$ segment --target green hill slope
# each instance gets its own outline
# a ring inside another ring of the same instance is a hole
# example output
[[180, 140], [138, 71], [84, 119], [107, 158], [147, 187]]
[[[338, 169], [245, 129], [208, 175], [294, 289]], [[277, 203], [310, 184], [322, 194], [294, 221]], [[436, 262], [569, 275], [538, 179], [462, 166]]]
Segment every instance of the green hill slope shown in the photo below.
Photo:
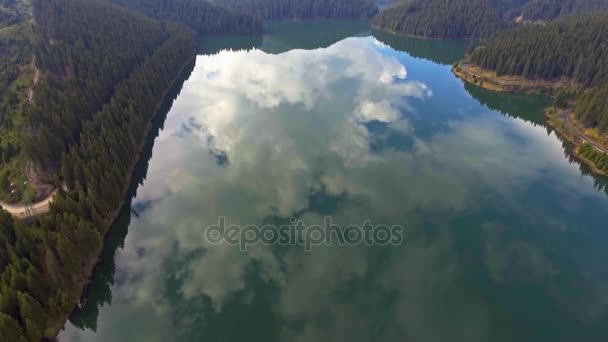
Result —
[[484, 38], [508, 27], [507, 23], [502, 19], [497, 10], [488, 4], [486, 0], [412, 0], [379, 13], [371, 23], [376, 27], [388, 30], [399, 34], [431, 38]]
[[169, 20], [184, 24], [195, 30], [198, 34], [211, 33], [262, 33], [262, 25], [260, 21], [248, 15], [244, 14], [234, 13], [222, 8], [215, 6], [204, 0], [173, 0], [169, 1], [163, 0], [110, 0], [114, 3], [144, 14], [150, 17], [161, 20]]
[[379, 12], [372, 0], [210, 0], [211, 3], [231, 10], [235, 12], [247, 13], [263, 19], [290, 19], [321, 18], [370, 18]]
[[531, 21], [543, 20], [546, 21], [571, 15], [596, 13], [600, 11], [608, 11], [608, 0], [532, 0], [520, 9], [519, 14], [524, 20]]
[[195, 55], [196, 41], [191, 31], [171, 23], [162, 24], [102, 0], [33, 0], [37, 34], [34, 38], [33, 50], [41, 79], [35, 87], [34, 101], [26, 107], [24, 128], [19, 147], [30, 158], [47, 170], [57, 184], [64, 182], [70, 191], [56, 196], [49, 214], [28, 225], [0, 210], [0, 341], [39, 341], [43, 338], [54, 339], [78, 300], [102, 246], [103, 238], [120, 206], [130, 178], [130, 170], [136, 161], [150, 121], [158, 104], [184, 65]]
[[608, 108], [606, 97], [608, 86], [608, 15], [596, 15], [567, 18], [540, 25], [528, 25], [504, 32], [491, 39], [482, 47], [475, 50], [470, 56], [470, 61], [486, 69], [496, 71], [497, 75], [516, 75], [531, 79], [556, 80], [564, 78], [570, 79], [586, 87], [588, 90], [578, 97], [575, 110], [578, 118], [586, 125], [604, 132], [608, 131]]

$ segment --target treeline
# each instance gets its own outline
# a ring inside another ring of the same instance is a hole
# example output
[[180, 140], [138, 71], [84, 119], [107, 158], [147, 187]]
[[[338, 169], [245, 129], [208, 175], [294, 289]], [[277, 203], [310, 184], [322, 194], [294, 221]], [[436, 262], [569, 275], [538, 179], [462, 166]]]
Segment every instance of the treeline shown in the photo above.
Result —
[[497, 10], [488, 4], [487, 0], [412, 0], [388, 9], [378, 14], [372, 21], [373, 26], [391, 31], [398, 34], [434, 38], [482, 38], [490, 36], [509, 27], [508, 23], [502, 19]]
[[597, 169], [604, 173], [608, 173], [608, 154], [599, 151], [590, 144], [588, 143], [583, 143], [579, 148], [578, 153], [583, 157], [593, 163]]
[[608, 0], [530, 0], [518, 11], [514, 12], [512, 16], [519, 15], [525, 20], [530, 21], [536, 21], [540, 20], [547, 21], [562, 17], [574, 15], [595, 13], [608, 10]]
[[[58, 139], [71, 136], [70, 132], [62, 131], [62, 124], [53, 125], [55, 120], [63, 122], [63, 116], [79, 116], [81, 128], [78, 139], [72, 144], [60, 143], [70, 148], [62, 156], [60, 176], [70, 190], [57, 196], [50, 212], [33, 225], [27, 225], [15, 220], [4, 212], [0, 212], [0, 333], [3, 341], [39, 341], [44, 337], [54, 338], [69, 313], [73, 309], [90, 270], [101, 250], [103, 238], [120, 206], [129, 182], [132, 167], [137, 160], [140, 148], [158, 104], [184, 65], [196, 54], [196, 39], [191, 31], [171, 23], [161, 25], [144, 20], [113, 6], [104, 7], [104, 3], [94, 0], [36, 0], [34, 4], [36, 12], [50, 21], [44, 23], [45, 36], [54, 42], [42, 56], [41, 64], [48, 68], [47, 73], [52, 74], [44, 82], [56, 82], [66, 93], [46, 91], [53, 96], [43, 101], [51, 106], [45, 114], [57, 117], [36, 128], [39, 135], [43, 128]], [[60, 96], [87, 95], [90, 86], [105, 92], [105, 82], [121, 74], [125, 77], [117, 81], [105, 103], [99, 110], [92, 113], [69, 111], [80, 108], [89, 108], [88, 98], [75, 105]], [[115, 35], [119, 32], [124, 36], [138, 34], [141, 41], [121, 56], [119, 49], [124, 41], [131, 41], [134, 37], [119, 38]], [[97, 60], [99, 71], [111, 73], [94, 75], [84, 59], [88, 56]], [[62, 16], [66, 13], [78, 14], [91, 21]], [[66, 63], [62, 69], [55, 53], [62, 53]], [[121, 67], [128, 61], [133, 63], [128, 70]], [[92, 47], [102, 48], [100, 44], [109, 44], [106, 51]], [[109, 35], [108, 39], [101, 37], [94, 31]], [[157, 38], [147, 37], [151, 32], [159, 34]], [[100, 52], [100, 57], [90, 55], [91, 51]], [[111, 38], [122, 40], [111, 45]], [[117, 67], [116, 73], [104, 68]], [[149, 50], [147, 57], [137, 54]], [[97, 19], [91, 16], [86, 13], [97, 13]]]
[[276, 19], [294, 19], [317, 18], [370, 18], [376, 14], [378, 10], [372, 0], [208, 0], [214, 4], [220, 6], [232, 11], [249, 14], [259, 18], [271, 20]]
[[222, 8], [215, 6], [204, 0], [109, 0], [117, 4], [123, 6], [156, 19], [174, 21], [188, 26], [194, 30], [199, 34], [214, 33], [230, 33], [257, 34], [262, 32], [263, 28], [261, 21], [246, 14], [234, 13]]

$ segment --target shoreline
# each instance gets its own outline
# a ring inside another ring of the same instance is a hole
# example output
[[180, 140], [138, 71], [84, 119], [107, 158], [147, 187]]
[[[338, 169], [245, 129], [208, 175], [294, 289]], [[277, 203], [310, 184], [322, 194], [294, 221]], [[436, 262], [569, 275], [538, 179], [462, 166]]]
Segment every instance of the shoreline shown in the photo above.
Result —
[[458, 62], [451, 67], [452, 73], [457, 77], [468, 83], [490, 91], [508, 93], [520, 93], [534, 95], [544, 95], [555, 98], [554, 92], [563, 86], [579, 86], [571, 81], [562, 79], [558, 80], [530, 80], [520, 76], [497, 76], [495, 72], [490, 70], [484, 69], [471, 63], [462, 62]]
[[[588, 166], [594, 174], [602, 176], [608, 176], [608, 173], [601, 170], [590, 160], [580, 154], [580, 147], [585, 143], [589, 143], [600, 153], [606, 153], [607, 148], [602, 148], [588, 136], [576, 131], [567, 125], [566, 119], [567, 117], [568, 123], [574, 119], [570, 118], [572, 111], [571, 109], [558, 109], [554, 107], [550, 107], [546, 109], [547, 125], [554, 129], [569, 142], [574, 145], [572, 152], [576, 159]], [[574, 127], [578, 126], [575, 122]]]
[[[99, 261], [99, 256], [105, 245], [105, 241], [108, 234], [110, 234], [118, 216], [126, 201], [126, 197], [132, 184], [133, 176], [135, 169], [141, 158], [141, 154], [145, 146], [152, 128], [152, 122], [158, 115], [169, 93], [184, 74], [185, 71], [192, 62], [196, 60], [197, 54], [194, 50], [193, 55], [187, 60], [162, 95], [144, 131], [144, 139], [139, 143], [137, 155], [129, 167], [127, 172], [128, 176], [126, 188], [122, 190], [122, 199], [118, 207], [107, 219], [110, 223], [108, 228], [103, 237], [100, 249], [91, 255], [91, 260], [83, 267], [83, 271], [77, 276], [76, 287], [67, 293], [76, 293], [79, 300], [81, 299], [90, 283], [91, 277], [95, 267]], [[50, 319], [47, 321], [55, 321], [56, 326], [51, 325], [47, 326], [45, 337], [50, 339], [56, 341], [59, 334], [64, 328], [69, 318], [76, 307], [78, 303], [74, 303], [74, 308], [68, 313], [54, 319]]]
[[579, 152], [580, 147], [581, 146], [577, 147], [573, 154], [574, 154], [576, 158], [589, 167], [592, 172], [593, 173], [601, 176], [608, 177], [608, 173], [601, 170], [597, 168], [597, 167], [593, 162], [582, 156], [581, 156]]
[[[465, 82], [489, 91], [505, 93], [514, 93], [534, 95], [543, 95], [555, 98], [554, 91], [565, 85], [571, 85], [579, 86], [573, 82], [565, 80], [550, 81], [542, 80], [529, 80], [519, 76], [496, 76], [495, 72], [483, 69], [470, 63], [459, 62], [452, 66], [452, 73]], [[546, 124], [557, 131], [566, 140], [573, 145], [572, 154], [579, 161], [589, 167], [592, 173], [601, 176], [608, 176], [608, 173], [602, 171], [590, 160], [583, 156], [579, 152], [580, 148], [583, 143], [589, 143], [600, 153], [608, 151], [608, 147], [589, 136], [579, 131], [575, 121], [574, 128], [570, 127], [570, 120], [577, 121], [569, 117], [573, 112], [572, 108], [559, 109], [553, 106], [545, 108]]]
[[390, 29], [370, 24], [370, 28], [390, 33], [397, 36], [425, 40], [439, 41], [440, 40], [449, 40], [453, 41], [466, 40], [470, 41], [479, 40], [483, 38], [466, 37], [456, 38], [447, 37], [443, 38], [437, 37], [423, 36], [405, 33], [397, 32]]

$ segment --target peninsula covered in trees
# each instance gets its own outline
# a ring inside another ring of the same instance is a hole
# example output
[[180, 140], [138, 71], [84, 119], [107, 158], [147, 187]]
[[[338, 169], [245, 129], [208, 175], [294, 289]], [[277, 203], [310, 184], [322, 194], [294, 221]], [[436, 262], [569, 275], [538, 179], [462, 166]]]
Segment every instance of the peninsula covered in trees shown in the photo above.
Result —
[[568, 18], [544, 25], [523, 26], [517, 29], [500, 33], [472, 53], [469, 58], [471, 62], [485, 69], [494, 70], [497, 76], [508, 75], [515, 75], [530, 79], [556, 80], [565, 79], [588, 88], [594, 88], [582, 94], [577, 102], [577, 116], [588, 126], [600, 128], [604, 130], [608, 128], [608, 115], [605, 98], [600, 100], [597, 92], [608, 84], [608, 15], [599, 15]]
[[[528, 82], [530, 90], [540, 84], [553, 85], [547, 90], [556, 97], [555, 106], [568, 108], [561, 117], [554, 114], [554, 121], [560, 122], [564, 130], [576, 131], [572, 136], [579, 140], [581, 134], [577, 124], [595, 130], [599, 140], [604, 141], [608, 130], [608, 105], [606, 99], [608, 95], [608, 14], [567, 17], [545, 24], [526, 25], [497, 34], [471, 53], [466, 60], [454, 66], [455, 73], [466, 80], [471, 80], [484, 87], [494, 84], [499, 77], [502, 84], [512, 82]], [[590, 156], [595, 149], [586, 147], [583, 156]], [[606, 160], [594, 156], [593, 160]], [[573, 115], [568, 114], [573, 110]]]

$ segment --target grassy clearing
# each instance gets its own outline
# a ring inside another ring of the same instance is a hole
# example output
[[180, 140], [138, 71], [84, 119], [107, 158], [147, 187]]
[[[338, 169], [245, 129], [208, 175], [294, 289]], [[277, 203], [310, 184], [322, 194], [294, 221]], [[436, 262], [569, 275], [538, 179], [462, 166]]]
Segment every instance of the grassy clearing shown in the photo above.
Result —
[[540, 94], [553, 96], [559, 89], [565, 86], [574, 86], [570, 80], [557, 80], [553, 81], [541, 80], [532, 80], [519, 76], [506, 75], [504, 76], [499, 76], [493, 71], [485, 69], [473, 64], [462, 62], [453, 65], [452, 72], [458, 77], [467, 82], [471, 83], [488, 90], [499, 92], [512, 92], [534, 94]]

